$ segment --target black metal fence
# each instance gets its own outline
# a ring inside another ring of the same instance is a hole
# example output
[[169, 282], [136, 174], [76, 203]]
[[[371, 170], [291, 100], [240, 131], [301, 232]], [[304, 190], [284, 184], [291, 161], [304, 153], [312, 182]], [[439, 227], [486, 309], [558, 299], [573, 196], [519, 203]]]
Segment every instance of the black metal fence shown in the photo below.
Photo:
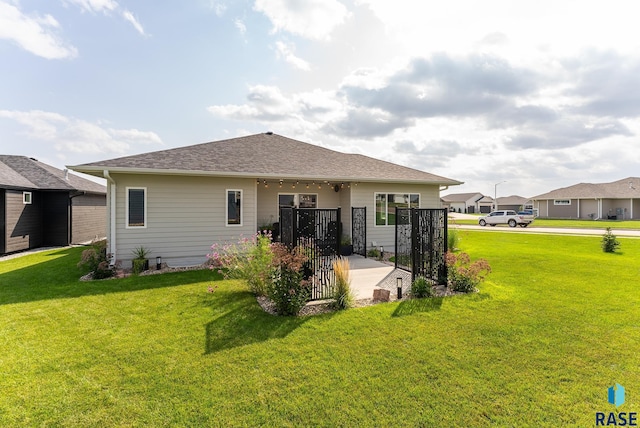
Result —
[[332, 297], [335, 285], [335, 277], [333, 269], [333, 262], [339, 258], [339, 251], [341, 231], [340, 221], [341, 215], [340, 208], [334, 209], [311, 209], [282, 207], [280, 211], [280, 241], [291, 248], [298, 246], [302, 248], [305, 253], [311, 256], [306, 268], [312, 282], [311, 300], [320, 300]]
[[396, 208], [396, 240], [395, 267], [411, 272], [413, 281], [416, 277], [421, 276], [440, 284], [447, 283], [447, 270], [445, 260], [445, 255], [447, 251], [447, 209], [440, 209]]
[[353, 253], [366, 257], [367, 248], [366, 247], [367, 238], [366, 233], [366, 207], [352, 207], [352, 217], [351, 240], [353, 248]]

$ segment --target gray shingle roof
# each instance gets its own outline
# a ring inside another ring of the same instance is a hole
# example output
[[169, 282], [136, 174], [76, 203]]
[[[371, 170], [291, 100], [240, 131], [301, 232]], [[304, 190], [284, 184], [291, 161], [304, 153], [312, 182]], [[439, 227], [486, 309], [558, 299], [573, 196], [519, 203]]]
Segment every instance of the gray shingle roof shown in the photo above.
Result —
[[535, 200], [556, 199], [624, 199], [640, 198], [640, 178], [636, 177], [631, 177], [608, 183], [581, 183], [571, 186], [554, 190], [531, 198]]
[[261, 178], [307, 178], [352, 181], [413, 181], [449, 185], [462, 184], [458, 181], [358, 154], [347, 154], [270, 133], [265, 133], [130, 156], [69, 167], [77, 171], [98, 175], [105, 169], [112, 171], [146, 172], [241, 176]]
[[483, 198], [483, 195], [479, 192], [472, 193], [463, 193], [449, 194], [441, 197], [442, 200], [446, 202], [465, 202], [472, 198], [476, 201]]
[[510, 195], [512, 196], [502, 197], [498, 197], [497, 200], [498, 205], [522, 205], [529, 201], [530, 200], [526, 198], [521, 196], [515, 195]]
[[41, 190], [74, 190], [105, 194], [107, 187], [73, 174], [69, 174], [66, 180], [64, 171], [25, 156], [4, 155], [0, 155], [0, 187], [7, 188], [11, 188]]

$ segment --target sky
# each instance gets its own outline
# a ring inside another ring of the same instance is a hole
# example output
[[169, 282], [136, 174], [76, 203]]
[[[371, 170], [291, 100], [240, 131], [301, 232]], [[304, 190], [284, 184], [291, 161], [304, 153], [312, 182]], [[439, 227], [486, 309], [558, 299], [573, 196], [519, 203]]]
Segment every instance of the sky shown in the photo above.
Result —
[[189, 0], [174, 2], [151, 0], [0, 0], [0, 153], [30, 156], [57, 168], [268, 131], [338, 151], [363, 154], [465, 182], [441, 194], [479, 192], [489, 196], [533, 196], [581, 182], [609, 182], [640, 174], [640, 27], [637, 22], [640, 8], [636, 1], [461, 0], [449, 3], [408, 0]]

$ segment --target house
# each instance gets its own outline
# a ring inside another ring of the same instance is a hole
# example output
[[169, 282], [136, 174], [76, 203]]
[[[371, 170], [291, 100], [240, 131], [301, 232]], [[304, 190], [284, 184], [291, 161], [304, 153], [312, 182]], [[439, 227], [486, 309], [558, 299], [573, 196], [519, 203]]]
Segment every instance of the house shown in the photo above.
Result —
[[581, 183], [571, 186], [554, 190], [531, 198], [533, 203], [533, 208], [538, 211], [539, 217], [554, 218], [581, 219], [615, 219], [619, 220], [640, 219], [640, 177], [630, 177], [609, 183]]
[[270, 133], [264, 133], [68, 167], [74, 170], [106, 178], [108, 182], [108, 231], [109, 251], [127, 267], [130, 262], [133, 249], [140, 246], [148, 247], [152, 257], [158, 257], [174, 266], [202, 263], [212, 244], [230, 242], [254, 234], [259, 228], [279, 222], [280, 207], [319, 208], [340, 208], [343, 235], [351, 236], [351, 207], [366, 207], [366, 244], [393, 248], [395, 240], [395, 207], [441, 208], [440, 190], [461, 182], [358, 154], [347, 154]]
[[512, 195], [510, 196], [497, 198], [497, 209], [504, 210], [510, 210], [519, 211], [532, 208], [531, 201], [530, 199], [516, 195]]
[[81, 243], [106, 236], [106, 187], [94, 182], [24, 156], [0, 155], [0, 254], [6, 254], [44, 246], [64, 246], [74, 243]]
[[493, 203], [493, 198], [486, 196], [478, 192], [473, 193], [465, 193], [451, 194], [444, 196], [441, 198], [443, 205], [451, 211], [462, 213], [486, 213], [491, 212]]

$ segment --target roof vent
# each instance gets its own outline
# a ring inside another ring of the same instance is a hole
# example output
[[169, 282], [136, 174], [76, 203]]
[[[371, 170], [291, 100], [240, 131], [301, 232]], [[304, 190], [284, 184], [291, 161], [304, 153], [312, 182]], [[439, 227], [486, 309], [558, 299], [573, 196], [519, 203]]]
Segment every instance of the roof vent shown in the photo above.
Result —
[[69, 181], [69, 170], [65, 168], [64, 171], [64, 179], [67, 181]]
[[33, 161], [37, 162], [39, 161], [35, 158], [31, 157], [29, 159]]
[[268, 135], [273, 135], [273, 132], [271, 131], [269, 131], [264, 134]]

